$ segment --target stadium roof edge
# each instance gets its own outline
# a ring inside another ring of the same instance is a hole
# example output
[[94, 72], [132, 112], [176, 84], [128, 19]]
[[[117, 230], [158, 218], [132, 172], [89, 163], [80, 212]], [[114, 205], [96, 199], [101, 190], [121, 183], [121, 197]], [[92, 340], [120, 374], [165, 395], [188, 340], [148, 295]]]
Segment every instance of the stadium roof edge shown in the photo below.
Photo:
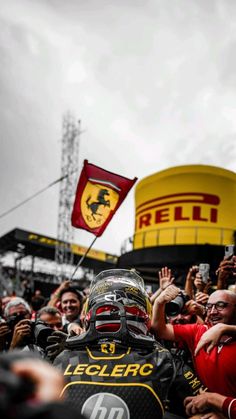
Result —
[[[26, 256], [30, 255], [47, 259], [54, 260], [55, 256], [55, 247], [58, 242], [57, 239], [44, 235], [16, 228], [0, 237], [0, 254], [2, 255], [10, 251], [16, 252]], [[107, 269], [116, 265], [118, 257], [114, 255], [93, 249], [90, 250], [84, 261], [83, 266], [96, 269]], [[78, 263], [79, 259], [82, 257], [88, 248], [73, 243], [69, 245], [74, 255], [74, 262]]]

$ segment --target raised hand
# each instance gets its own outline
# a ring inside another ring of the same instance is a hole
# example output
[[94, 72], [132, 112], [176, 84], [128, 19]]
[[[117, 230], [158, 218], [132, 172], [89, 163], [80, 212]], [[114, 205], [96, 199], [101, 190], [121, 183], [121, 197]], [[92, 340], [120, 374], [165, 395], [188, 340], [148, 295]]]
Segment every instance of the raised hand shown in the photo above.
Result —
[[197, 265], [194, 265], [191, 267], [190, 268], [187, 275], [186, 280], [193, 282], [194, 282], [195, 278], [199, 268], [198, 267]]
[[167, 286], [156, 299], [156, 303], [159, 304], [167, 303], [171, 301], [176, 298], [180, 291], [180, 289], [176, 287], [177, 286], [170, 284], [172, 285]]
[[202, 281], [202, 277], [201, 273], [197, 272], [196, 275], [195, 279], [194, 280], [194, 284], [197, 290], [199, 291], [203, 291], [203, 290], [205, 286], [204, 282]]
[[227, 282], [230, 277], [236, 277], [236, 256], [230, 256], [221, 261], [219, 266], [217, 270], [216, 271], [216, 275], [218, 276], [217, 281], [217, 289], [222, 289], [227, 288]]
[[197, 292], [195, 296], [195, 299], [198, 304], [206, 305], [207, 302], [209, 298], [209, 295], [203, 292]]
[[163, 290], [167, 287], [173, 283], [174, 279], [174, 277], [172, 277], [171, 269], [170, 269], [167, 267], [163, 267], [159, 272], [159, 283], [161, 290]]
[[25, 338], [30, 336], [31, 332], [31, 324], [30, 320], [26, 319], [22, 319], [24, 320], [19, 321], [14, 328], [14, 330], [12, 340], [10, 345], [10, 349], [13, 349], [22, 346], [22, 344]]

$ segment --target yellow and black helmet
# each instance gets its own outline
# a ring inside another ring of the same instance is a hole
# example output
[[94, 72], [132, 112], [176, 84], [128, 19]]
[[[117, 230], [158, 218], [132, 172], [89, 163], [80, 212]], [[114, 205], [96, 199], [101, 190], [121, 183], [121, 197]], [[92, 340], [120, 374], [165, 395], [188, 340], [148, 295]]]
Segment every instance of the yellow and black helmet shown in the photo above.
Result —
[[90, 288], [90, 293], [87, 302], [86, 313], [86, 319], [89, 323], [92, 308], [98, 303], [105, 303], [101, 305], [97, 311], [96, 316], [96, 329], [103, 331], [116, 331], [120, 328], [119, 310], [115, 303], [119, 303], [124, 306], [126, 314], [127, 327], [135, 333], [147, 335], [150, 327], [151, 314], [152, 306], [145, 288], [143, 279], [133, 270], [117, 269], [112, 269], [110, 270], [103, 271], [96, 276], [92, 282]]

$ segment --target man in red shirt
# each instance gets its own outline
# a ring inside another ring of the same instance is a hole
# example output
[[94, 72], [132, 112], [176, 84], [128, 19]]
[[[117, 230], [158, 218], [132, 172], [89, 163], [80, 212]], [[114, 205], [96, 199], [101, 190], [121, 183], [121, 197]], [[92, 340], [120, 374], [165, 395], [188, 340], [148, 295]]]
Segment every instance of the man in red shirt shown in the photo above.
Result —
[[192, 355], [195, 371], [202, 383], [208, 388], [210, 392], [216, 392], [228, 397], [235, 397], [236, 393], [236, 363], [234, 362], [236, 351], [236, 341], [234, 337], [236, 334], [236, 293], [226, 290], [218, 290], [211, 294], [206, 306], [207, 316], [205, 324], [198, 324], [174, 325], [166, 323], [165, 308], [166, 303], [174, 299], [178, 294], [180, 290], [173, 285], [169, 285], [157, 298], [154, 303], [152, 328], [156, 331], [159, 337], [166, 340], [183, 342], [188, 347]]

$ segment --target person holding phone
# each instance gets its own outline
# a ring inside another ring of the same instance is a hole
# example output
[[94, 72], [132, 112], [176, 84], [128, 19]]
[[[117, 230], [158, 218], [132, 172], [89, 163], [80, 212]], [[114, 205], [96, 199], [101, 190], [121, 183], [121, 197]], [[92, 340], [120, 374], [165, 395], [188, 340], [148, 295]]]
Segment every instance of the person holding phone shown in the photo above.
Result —
[[210, 265], [206, 263], [200, 263], [199, 265], [195, 265], [190, 268], [187, 275], [185, 285], [185, 292], [189, 295], [190, 299], [194, 299], [197, 303], [205, 306], [209, 298], [208, 291], [210, 287], [211, 283], [209, 273], [210, 269]]
[[196, 288], [195, 299], [196, 302], [205, 306], [207, 303], [209, 297], [208, 292], [211, 284], [210, 277], [210, 265], [207, 263], [200, 263], [199, 266], [198, 272], [196, 273], [196, 277], [194, 281], [194, 284]]
[[229, 284], [229, 282], [234, 284], [236, 281], [236, 263], [235, 246], [231, 245], [227, 245], [229, 246], [225, 246], [225, 254], [224, 258], [220, 263], [218, 269], [216, 270], [217, 280], [217, 289], [224, 289], [228, 288]]

